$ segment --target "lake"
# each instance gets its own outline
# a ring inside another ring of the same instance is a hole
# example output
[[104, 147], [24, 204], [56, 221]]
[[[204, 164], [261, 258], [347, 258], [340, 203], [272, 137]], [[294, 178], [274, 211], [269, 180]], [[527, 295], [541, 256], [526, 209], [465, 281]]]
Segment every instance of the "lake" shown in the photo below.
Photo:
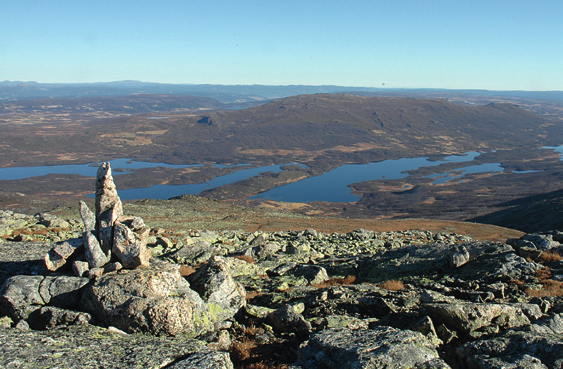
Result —
[[[427, 157], [407, 158], [362, 164], [353, 164], [343, 165], [319, 176], [311, 177], [266, 191], [250, 198], [288, 202], [308, 202], [317, 201], [340, 202], [353, 202], [359, 200], [358, 196], [351, 194], [349, 185], [360, 182], [389, 179], [402, 179], [409, 176], [406, 172], [425, 167], [438, 166], [445, 163], [454, 163], [471, 162], [481, 154], [478, 152], [468, 152], [462, 155], [451, 155], [439, 160], [431, 160]], [[120, 197], [125, 200], [142, 198], [165, 199], [186, 194], [198, 194], [205, 190], [214, 188], [250, 178], [266, 172], [280, 172], [283, 165], [268, 166], [242, 169], [203, 183], [183, 185], [157, 185], [150, 187], [118, 190]], [[98, 164], [85, 164], [81, 165], [68, 165], [29, 167], [0, 168], [0, 179], [5, 180], [21, 179], [50, 174], [75, 174], [92, 177], [96, 176]], [[471, 165], [446, 172], [433, 174], [426, 177], [435, 179], [434, 184], [446, 183], [451, 180], [460, 178], [469, 173], [497, 173], [505, 171], [498, 163], [486, 163], [477, 165]], [[135, 169], [162, 167], [177, 169], [203, 166], [202, 164], [190, 165], [173, 165], [162, 163], [139, 162], [128, 159], [117, 159], [110, 161], [114, 176], [125, 175]], [[545, 147], [563, 154], [563, 146]], [[216, 164], [215, 167], [230, 167], [232, 166]], [[239, 164], [234, 166], [244, 167], [251, 164]], [[533, 171], [525, 171], [521, 173], [528, 173]]]
[[[454, 155], [446, 157], [439, 161], [433, 161], [425, 157], [390, 160], [365, 164], [352, 164], [344, 165], [318, 176], [308, 178], [282, 186], [278, 187], [252, 197], [250, 199], [266, 199], [287, 202], [305, 202], [318, 201], [341, 202], [356, 202], [360, 198], [350, 192], [350, 184], [366, 181], [389, 179], [400, 179], [408, 177], [407, 171], [415, 170], [424, 167], [430, 167], [453, 162], [467, 162], [472, 161], [481, 154], [477, 152], [468, 152], [463, 155]], [[491, 169], [487, 164], [483, 164], [485, 173]], [[475, 173], [478, 169], [472, 167], [471, 172]]]

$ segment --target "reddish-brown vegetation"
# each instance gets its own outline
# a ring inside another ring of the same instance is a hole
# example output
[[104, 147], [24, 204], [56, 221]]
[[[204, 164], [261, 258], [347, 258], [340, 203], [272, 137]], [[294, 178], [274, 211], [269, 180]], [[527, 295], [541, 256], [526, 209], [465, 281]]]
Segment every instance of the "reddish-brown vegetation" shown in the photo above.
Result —
[[405, 287], [404, 286], [403, 282], [396, 280], [388, 280], [390, 281], [386, 281], [380, 284], [380, 287], [388, 290], [395, 291], [401, 290]]
[[356, 280], [356, 276], [352, 275], [349, 275], [343, 278], [332, 278], [323, 282], [315, 284], [312, 284], [313, 287], [320, 288], [324, 288], [332, 286], [340, 286], [353, 284]]
[[240, 260], [245, 261], [250, 264], [254, 264], [256, 262], [251, 256], [245, 255], [237, 255], [233, 258]]

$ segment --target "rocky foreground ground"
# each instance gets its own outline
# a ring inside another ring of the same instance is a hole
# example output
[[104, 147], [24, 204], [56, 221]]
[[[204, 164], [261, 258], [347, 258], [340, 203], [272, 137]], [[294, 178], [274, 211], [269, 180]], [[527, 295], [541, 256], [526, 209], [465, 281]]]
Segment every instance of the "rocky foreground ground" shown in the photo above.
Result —
[[[145, 226], [141, 218], [121, 216], [115, 201], [109, 205], [111, 217], [96, 205], [95, 221], [82, 205], [82, 221], [60, 218], [45, 213], [32, 216], [0, 210], [0, 357], [0, 366], [7, 368], [239, 368], [563, 368], [563, 289], [562, 232], [530, 234], [503, 242], [477, 240], [460, 234], [420, 230], [385, 232], [360, 230], [344, 233], [321, 232], [314, 229], [291, 231], [240, 231], [172, 230]], [[104, 219], [113, 219], [113, 247], [108, 248], [102, 232]]]

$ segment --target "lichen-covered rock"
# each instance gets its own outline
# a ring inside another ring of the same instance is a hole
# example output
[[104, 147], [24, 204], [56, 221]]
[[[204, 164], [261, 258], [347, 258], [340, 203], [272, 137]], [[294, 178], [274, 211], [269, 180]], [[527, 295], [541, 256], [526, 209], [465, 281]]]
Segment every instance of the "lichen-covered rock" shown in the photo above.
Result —
[[467, 343], [460, 347], [456, 350], [457, 354], [466, 364], [470, 368], [499, 368], [503, 366], [510, 368], [563, 368], [563, 334], [543, 334], [513, 331], [503, 336], [482, 340]]
[[172, 365], [172, 366], [167, 367], [173, 369], [233, 369], [233, 364], [231, 360], [228, 352], [218, 351], [211, 351], [207, 352], [199, 352], [192, 355], [188, 358]]
[[57, 228], [61, 228], [66, 229], [71, 227], [71, 224], [65, 220], [48, 213], [40, 213], [35, 216], [39, 224], [41, 224], [47, 227]]
[[391, 327], [377, 327], [373, 329], [361, 330], [354, 330], [347, 328], [326, 329], [311, 336], [309, 340], [299, 350], [299, 357], [293, 368], [298, 369], [318, 369], [387, 368], [418, 368], [431, 363], [431, 367], [450, 368], [439, 357], [434, 344], [420, 333], [406, 330], [402, 331]]
[[309, 284], [313, 285], [322, 283], [329, 279], [326, 269], [320, 266], [314, 265], [303, 264], [291, 270], [290, 274], [296, 277], [304, 277]]
[[298, 336], [303, 337], [307, 337], [310, 335], [312, 328], [310, 323], [302, 316], [300, 312], [296, 311], [295, 307], [290, 305], [285, 305], [266, 315], [266, 321], [273, 327], [276, 332], [289, 332], [294, 333]]
[[[483, 278], [497, 278], [504, 276], [515, 278], [535, 274], [538, 267], [535, 263], [529, 262], [517, 255], [514, 249], [508, 245], [494, 242], [467, 242], [459, 245], [431, 244], [411, 245], [376, 253], [375, 255], [365, 259], [359, 264], [358, 273], [359, 280], [374, 282], [380, 282], [391, 279], [409, 278], [414, 280], [423, 276], [435, 273], [443, 273], [451, 268], [459, 278], [475, 280]], [[447, 255], [460, 255], [454, 266], [460, 264], [454, 269], [449, 264]]]
[[350, 316], [340, 315], [328, 315], [328, 316], [316, 318], [312, 323], [316, 331], [329, 328], [338, 328], [361, 329], [368, 329], [370, 323], [366, 320], [364, 320]]
[[527, 354], [521, 353], [512, 354], [500, 357], [491, 357], [487, 355], [476, 355], [470, 358], [470, 360], [468, 364], [470, 368], [487, 369], [549, 369], [540, 360]]
[[85, 289], [81, 302], [81, 310], [88, 312], [98, 321], [106, 325], [112, 325], [129, 333], [138, 332], [149, 332], [156, 335], [184, 335], [192, 337], [213, 329], [213, 313], [197, 293], [191, 289], [189, 285], [180, 274], [177, 267], [163, 263], [149, 267], [123, 271], [117, 274], [103, 275]]
[[533, 318], [542, 315], [537, 305], [529, 304], [523, 307], [504, 304], [470, 303], [452, 303], [448, 304], [440, 303], [432, 303], [430, 304], [425, 304], [424, 308], [432, 319], [445, 324], [469, 336], [476, 338], [486, 334], [496, 333], [501, 329], [505, 329], [522, 326], [530, 324], [529, 316], [526, 315], [527, 310], [530, 309], [535, 312]]
[[33, 217], [23, 214], [15, 213], [11, 211], [0, 210], [0, 237], [13, 235], [12, 234], [14, 230], [26, 227], [28, 224], [36, 222]]
[[31, 369], [44, 368], [101, 368], [112, 369], [145, 368], [163, 368], [201, 351], [209, 351], [204, 342], [182, 337], [156, 337], [144, 334], [130, 334], [124, 335], [110, 330], [89, 325], [85, 326], [78, 325], [67, 328], [43, 331], [17, 331], [13, 329], [0, 329], [0, 367], [5, 368]]
[[246, 293], [244, 287], [233, 279], [228, 262], [222, 257], [216, 256], [209, 259], [208, 263], [203, 266], [189, 278], [192, 287], [210, 307], [214, 305], [219, 307], [215, 319], [218, 320], [224, 320], [232, 318], [246, 303]]
[[199, 240], [186, 245], [183, 245], [176, 250], [170, 252], [167, 256], [172, 260], [179, 263], [197, 263], [201, 259], [203, 255], [209, 255], [208, 258], [213, 256], [222, 254], [221, 250], [215, 245], [211, 245], [208, 241], [203, 240]]

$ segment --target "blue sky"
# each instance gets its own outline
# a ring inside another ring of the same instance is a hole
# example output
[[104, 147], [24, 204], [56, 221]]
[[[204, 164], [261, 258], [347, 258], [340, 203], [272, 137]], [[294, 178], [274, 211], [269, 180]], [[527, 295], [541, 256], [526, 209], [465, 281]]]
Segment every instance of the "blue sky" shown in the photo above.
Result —
[[0, 0], [0, 79], [45, 82], [90, 82], [128, 80], [170, 83], [253, 84], [286, 85], [292, 84], [361, 86], [399, 88], [456, 88], [510, 90], [563, 90], [563, 0], [402, 0], [244, 1], [186, 0], [180, 1], [110, 0]]

